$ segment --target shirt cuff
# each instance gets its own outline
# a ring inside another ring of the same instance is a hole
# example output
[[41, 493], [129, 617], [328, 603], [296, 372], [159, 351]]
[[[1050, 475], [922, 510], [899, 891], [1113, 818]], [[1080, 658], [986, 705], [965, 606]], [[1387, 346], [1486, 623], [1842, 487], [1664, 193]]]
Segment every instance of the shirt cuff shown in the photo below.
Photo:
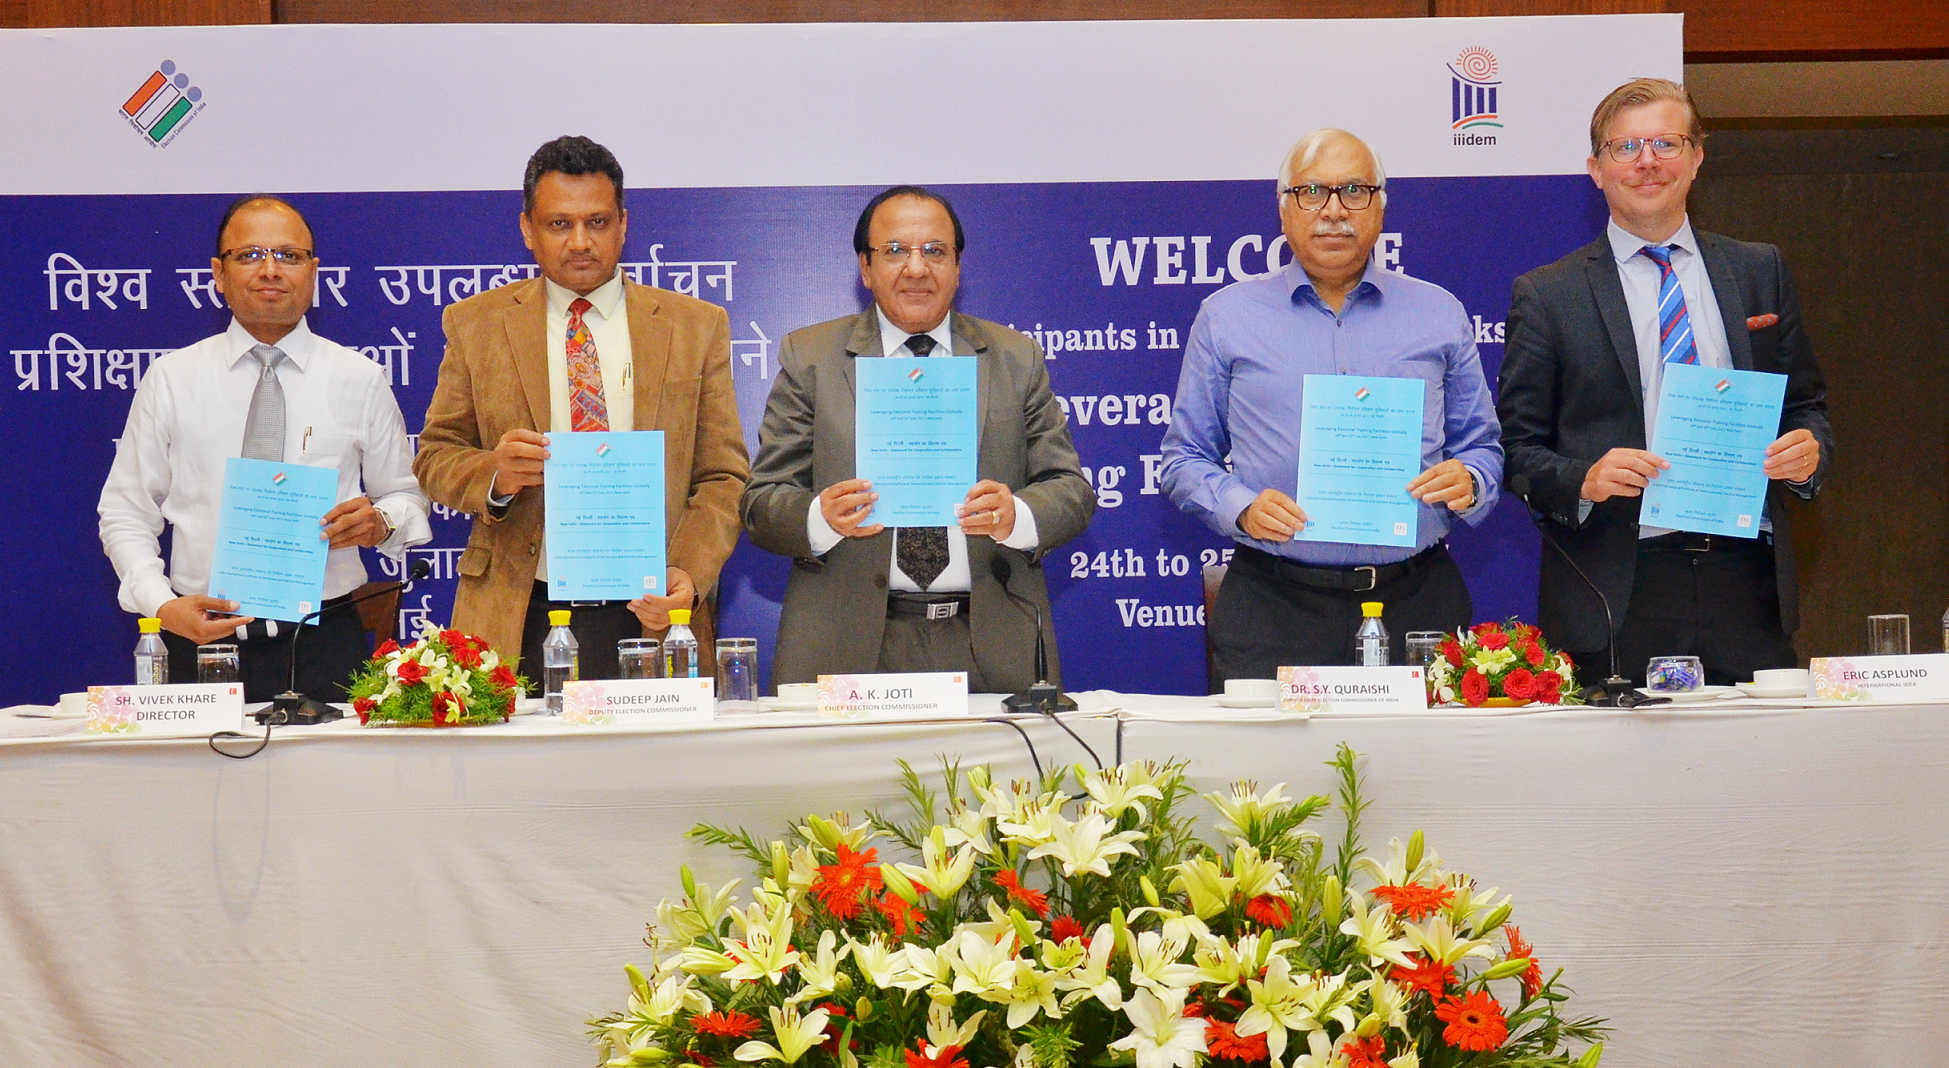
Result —
[[1000, 540], [1000, 545], [1026, 552], [1032, 552], [1039, 547], [1039, 534], [1034, 513], [1026, 502], [1011, 494], [1014, 500], [1015, 510], [1015, 519], [1013, 529], [1008, 537]]
[[1241, 483], [1221, 491], [1217, 503], [1216, 516], [1222, 522], [1228, 525], [1230, 529], [1222, 532], [1229, 536], [1249, 539], [1250, 537], [1239, 524], [1239, 519], [1258, 497], [1257, 493]]
[[145, 577], [131, 591], [131, 600], [141, 615], [147, 617], [156, 617], [163, 605], [179, 596], [165, 576], [159, 574]]
[[1580, 498], [1578, 502], [1577, 521], [1580, 524], [1584, 523], [1588, 518], [1594, 506], [1594, 502]]
[[816, 557], [823, 556], [838, 544], [844, 537], [832, 528], [823, 515], [820, 495], [814, 493], [809, 507], [807, 525], [808, 540], [812, 555]]
[[494, 490], [495, 481], [499, 475], [491, 476], [486, 498], [487, 507], [496, 519], [501, 518], [514, 500], [515, 494], [497, 495]]

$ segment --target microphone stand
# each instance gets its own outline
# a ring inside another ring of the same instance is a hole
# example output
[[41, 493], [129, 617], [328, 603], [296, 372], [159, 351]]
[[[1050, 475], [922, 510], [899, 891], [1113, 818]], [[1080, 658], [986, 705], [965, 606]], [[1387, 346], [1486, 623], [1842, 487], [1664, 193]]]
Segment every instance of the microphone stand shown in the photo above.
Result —
[[1646, 705], [1671, 703], [1669, 698], [1645, 696], [1639, 693], [1619, 671], [1619, 654], [1614, 614], [1604, 594], [1547, 529], [1548, 519], [1532, 511], [1531, 516], [1540, 536], [1565, 562], [1596, 598], [1604, 613], [1611, 675], [1600, 684], [1593, 684], [1584, 688], [1583, 696], [1587, 705], [1597, 707], [1633, 708]]
[[1007, 597], [1018, 605], [1029, 609], [1033, 616], [1035, 628], [1034, 662], [1036, 681], [1025, 691], [1005, 698], [1004, 707], [1011, 712], [1038, 712], [1052, 715], [1060, 711], [1073, 711], [1078, 707], [1074, 700], [1061, 693], [1058, 687], [1049, 682], [1046, 641], [1043, 631], [1043, 616], [1039, 605], [1009, 589], [1008, 583], [1012, 577], [1012, 564], [1005, 556], [997, 554], [990, 557], [990, 570]]
[[289, 659], [289, 682], [287, 691], [276, 696], [271, 705], [253, 714], [259, 725], [275, 726], [292, 725], [314, 725], [343, 719], [344, 713], [330, 704], [306, 696], [297, 689], [298, 649], [305, 622], [368, 600], [409, 589], [414, 582], [427, 576], [431, 569], [429, 562], [423, 559], [413, 564], [406, 578], [357, 597], [306, 615], [299, 621], [293, 634]]

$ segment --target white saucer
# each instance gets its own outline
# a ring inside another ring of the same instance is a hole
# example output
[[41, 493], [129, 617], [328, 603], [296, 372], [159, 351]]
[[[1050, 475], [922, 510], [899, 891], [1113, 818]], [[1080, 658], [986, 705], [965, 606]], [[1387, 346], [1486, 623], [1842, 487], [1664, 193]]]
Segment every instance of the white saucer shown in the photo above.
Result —
[[1720, 699], [1741, 694], [1740, 690], [1734, 687], [1706, 685], [1695, 691], [1674, 693], [1653, 691], [1646, 688], [1638, 688], [1637, 692], [1648, 697], [1660, 697], [1669, 698], [1674, 704], [1695, 703]]
[[1803, 698], [1807, 696], [1806, 688], [1798, 686], [1778, 687], [1761, 687], [1751, 682], [1735, 683], [1736, 688], [1749, 696], [1756, 698]]
[[778, 712], [797, 712], [816, 711], [818, 707], [817, 700], [807, 701], [789, 701], [776, 697], [760, 697], [759, 702], [767, 711]]
[[539, 714], [545, 706], [545, 699], [537, 697], [521, 697], [516, 699], [511, 714], [517, 716]]
[[1268, 708], [1275, 707], [1279, 702], [1278, 697], [1249, 697], [1219, 694], [1212, 697], [1223, 708], [1235, 709]]

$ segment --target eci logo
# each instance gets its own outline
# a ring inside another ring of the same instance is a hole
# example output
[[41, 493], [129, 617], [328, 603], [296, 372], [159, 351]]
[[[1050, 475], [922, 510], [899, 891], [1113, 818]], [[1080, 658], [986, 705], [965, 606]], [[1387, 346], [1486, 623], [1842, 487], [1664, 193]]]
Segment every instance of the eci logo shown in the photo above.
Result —
[[1499, 121], [1498, 98], [1501, 81], [1497, 80], [1498, 64], [1495, 55], [1486, 48], [1473, 46], [1462, 50], [1448, 68], [1451, 75], [1451, 92], [1453, 145], [1496, 145], [1496, 136], [1481, 129], [1486, 127], [1501, 128], [1503, 124]]
[[165, 147], [206, 104], [201, 89], [190, 84], [190, 76], [178, 70], [175, 62], [164, 60], [119, 109], [133, 128], [155, 147]]

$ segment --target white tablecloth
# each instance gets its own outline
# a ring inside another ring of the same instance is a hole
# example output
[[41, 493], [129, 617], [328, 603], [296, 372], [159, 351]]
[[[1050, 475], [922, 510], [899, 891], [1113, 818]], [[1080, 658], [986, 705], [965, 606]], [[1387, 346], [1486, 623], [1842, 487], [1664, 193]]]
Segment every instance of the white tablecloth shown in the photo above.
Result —
[[[196, 740], [0, 740], [0, 1065], [590, 1065], [582, 1019], [621, 1006], [623, 962], [643, 960], [642, 928], [686, 861], [708, 880], [747, 874], [742, 863], [680, 837], [699, 820], [776, 834], [792, 816], [900, 805], [897, 758], [930, 773], [941, 753], [1026, 776], [1029, 759], [1014, 730], [989, 724], [833, 724], [777, 715], [722, 728], [592, 733], [533, 723], [457, 731], [292, 730], [251, 761], [224, 761]], [[1419, 827], [1449, 863], [1516, 895], [1516, 917], [1547, 967], [1567, 966], [1578, 1011], [1612, 1018], [1607, 1065], [1941, 1064], [1949, 1047], [1949, 714], [1934, 706], [1482, 714], [1298, 719], [1215, 709], [1207, 699], [1094, 695], [1085, 708], [1122, 707], [1121, 719], [1077, 714], [1067, 721], [1105, 757], [1186, 759], [1201, 790], [1247, 776], [1300, 795], [1332, 789], [1324, 762], [1344, 739], [1367, 757], [1370, 847]], [[1088, 758], [1050, 723], [1023, 720], [1046, 765]]]

